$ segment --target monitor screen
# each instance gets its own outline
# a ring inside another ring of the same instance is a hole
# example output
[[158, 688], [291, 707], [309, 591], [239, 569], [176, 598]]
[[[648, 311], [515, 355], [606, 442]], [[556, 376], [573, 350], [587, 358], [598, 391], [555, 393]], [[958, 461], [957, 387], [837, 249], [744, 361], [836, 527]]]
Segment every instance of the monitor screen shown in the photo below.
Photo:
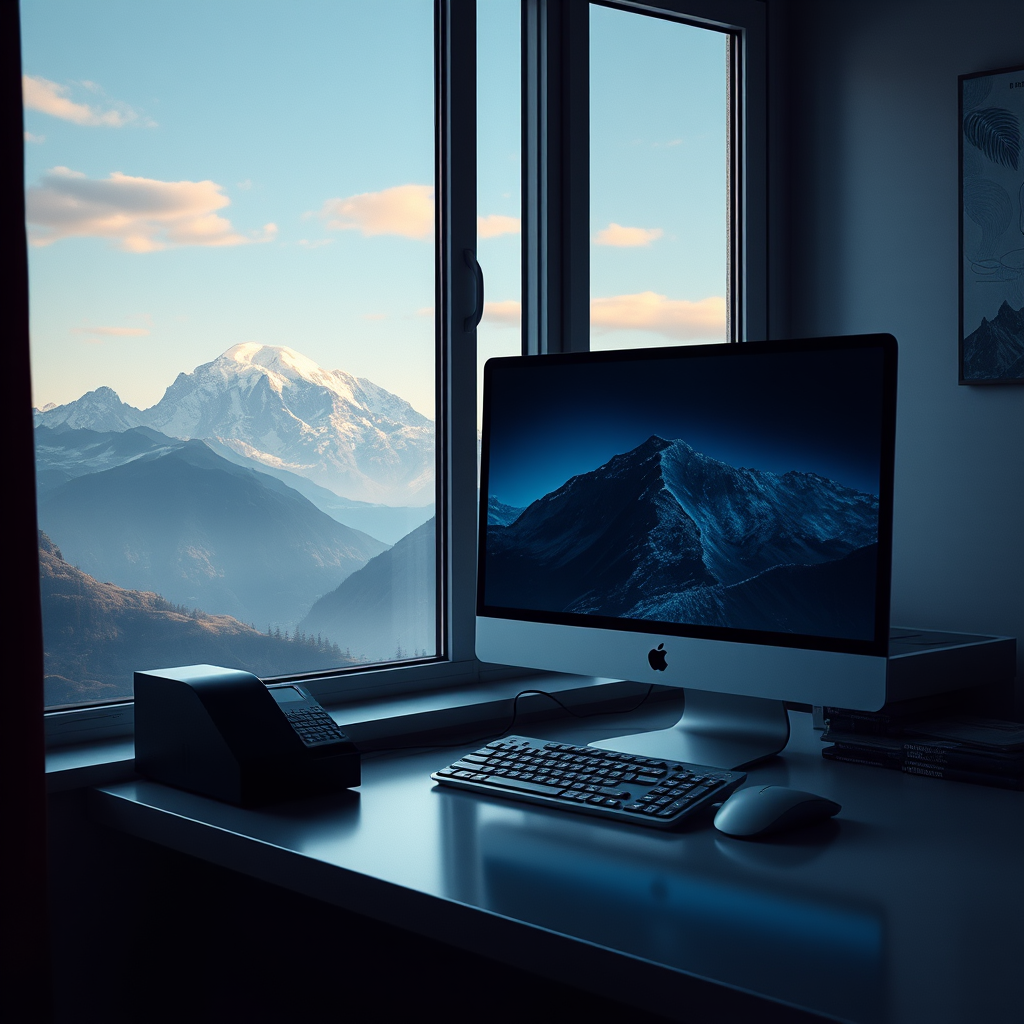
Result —
[[888, 637], [896, 345], [889, 335], [492, 359], [486, 366], [482, 456], [478, 615], [500, 619], [884, 656]]

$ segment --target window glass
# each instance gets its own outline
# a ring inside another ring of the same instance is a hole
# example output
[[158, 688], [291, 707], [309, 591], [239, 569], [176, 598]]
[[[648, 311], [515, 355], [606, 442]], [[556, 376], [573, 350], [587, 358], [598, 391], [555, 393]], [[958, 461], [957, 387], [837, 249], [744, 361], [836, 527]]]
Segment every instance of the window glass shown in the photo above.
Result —
[[433, 3], [427, 0], [356, 4], [228, 1], [184, 5], [176, 0], [26, 0], [22, 6], [31, 331], [47, 706], [130, 697], [133, 669], [206, 662], [245, 668], [265, 678], [434, 655], [435, 651], [435, 436]]
[[483, 366], [488, 357], [514, 355], [521, 353], [521, 51], [520, 0], [483, 0], [478, 4], [477, 99], [478, 125], [478, 258], [485, 276], [485, 309], [477, 334], [478, 372], [478, 421], [481, 414]]
[[729, 159], [730, 90], [728, 84], [729, 34], [673, 21], [595, 5], [590, 6], [590, 88], [591, 348], [597, 350], [729, 341]]

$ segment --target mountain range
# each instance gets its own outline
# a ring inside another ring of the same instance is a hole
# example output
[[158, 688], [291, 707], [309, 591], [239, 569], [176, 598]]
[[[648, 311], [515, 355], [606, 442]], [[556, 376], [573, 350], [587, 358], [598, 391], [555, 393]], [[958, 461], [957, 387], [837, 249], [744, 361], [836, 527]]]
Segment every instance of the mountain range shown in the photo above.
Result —
[[878, 499], [813, 473], [792, 471], [784, 474], [730, 466], [694, 450], [686, 442], [653, 436], [634, 450], [616, 456], [594, 471], [573, 477], [559, 488], [532, 503], [507, 526], [488, 520], [485, 594], [488, 605], [559, 612], [844, 636], [873, 635], [875, 552], [878, 524]]
[[[132, 590], [155, 591], [171, 601], [258, 625], [293, 626], [319, 595], [331, 590], [387, 545], [339, 523], [273, 477], [233, 465], [196, 440], [167, 445], [150, 438], [151, 449], [120, 465], [72, 478], [39, 494], [39, 526], [59, 542], [68, 559], [88, 574]], [[126, 439], [129, 444], [141, 448], [146, 435]], [[93, 447], [94, 460], [102, 460], [102, 444]]]
[[342, 647], [373, 661], [412, 656], [417, 652], [433, 654], [436, 648], [435, 521], [431, 519], [347, 578], [333, 591], [320, 598], [299, 625], [300, 630], [329, 636]]
[[[119, 466], [145, 455], [180, 448], [185, 442], [147, 427], [130, 428], [122, 431], [74, 428], [65, 423], [53, 427], [36, 426], [35, 438], [37, 494], [42, 495], [73, 478]], [[347, 499], [293, 472], [266, 465], [238, 454], [230, 447], [214, 439], [204, 439], [203, 443], [227, 462], [275, 479], [301, 495], [336, 521], [390, 545], [433, 516], [433, 505], [396, 507]]]
[[405, 401], [368, 380], [337, 370], [326, 370], [291, 348], [247, 343], [231, 347], [218, 358], [176, 378], [156, 405], [142, 411], [125, 403], [109, 387], [101, 387], [72, 402], [35, 411], [36, 426], [55, 427], [62, 424], [99, 431], [122, 431], [145, 426], [179, 439], [213, 438], [243, 457], [269, 468], [288, 470], [350, 500], [401, 506], [430, 504], [434, 495], [434, 424]]
[[[391, 660], [397, 653], [435, 650], [433, 528], [418, 529], [433, 515], [434, 424], [403, 400], [365, 379], [322, 368], [290, 348], [242, 344], [175, 380], [156, 405], [142, 411], [123, 402], [112, 389], [101, 387], [68, 404], [34, 411], [39, 525], [61, 546], [41, 540], [40, 565], [47, 596], [43, 603], [48, 705], [130, 694], [130, 672], [137, 666], [204, 661], [248, 667], [259, 675], [322, 670], [367, 660]], [[342, 595], [353, 611], [332, 619], [332, 633], [296, 631], [296, 626], [322, 595], [330, 595], [370, 561], [372, 569]], [[396, 555], [378, 563], [393, 543]]]
[[326, 670], [353, 663], [336, 645], [308, 638], [286, 640], [261, 633], [229, 616], [207, 614], [172, 604], [156, 593], [135, 591], [100, 582], [67, 562], [61, 551], [44, 533], [39, 534], [39, 556], [42, 611], [45, 625], [44, 694], [46, 707], [131, 697], [133, 670], [179, 664], [184, 651], [191, 662], [233, 666], [266, 677], [304, 671]]
[[518, 517], [524, 509], [505, 504], [492, 496], [488, 496], [487, 519], [488, 524], [503, 526], [511, 525]]

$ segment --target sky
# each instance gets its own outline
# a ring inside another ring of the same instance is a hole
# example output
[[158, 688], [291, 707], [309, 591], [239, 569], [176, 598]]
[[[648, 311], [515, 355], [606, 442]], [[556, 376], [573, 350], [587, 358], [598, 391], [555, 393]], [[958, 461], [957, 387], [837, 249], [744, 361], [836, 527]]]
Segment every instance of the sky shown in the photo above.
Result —
[[715, 347], [709, 357], [694, 349], [686, 359], [663, 359], [657, 351], [625, 360], [551, 362], [544, 367], [527, 360], [494, 365], [494, 397], [486, 439], [489, 457], [488, 494], [513, 507], [523, 507], [563, 485], [572, 476], [593, 471], [615, 455], [631, 451], [655, 435], [669, 441], [683, 440], [694, 449], [729, 465], [785, 473], [792, 470], [816, 473], [867, 493], [879, 494], [882, 359], [878, 349], [757, 354], [752, 346]]
[[598, 349], [724, 341], [727, 286], [726, 34], [596, 5], [591, 5], [590, 91], [591, 159], [591, 348]]
[[[153, 405], [173, 379], [242, 342], [290, 346], [320, 364], [368, 378], [433, 416], [433, 90], [431, 0], [390, 0], [380, 3], [146, 0], [22, 0], [22, 17], [34, 405], [61, 404], [105, 384], [138, 408]], [[595, 6], [592, 16], [592, 301], [595, 346], [711, 340], [721, 335], [724, 312], [724, 36]], [[479, 15], [478, 255], [485, 272], [488, 304], [478, 337], [479, 358], [519, 351], [520, 255], [519, 0], [480, 0]]]

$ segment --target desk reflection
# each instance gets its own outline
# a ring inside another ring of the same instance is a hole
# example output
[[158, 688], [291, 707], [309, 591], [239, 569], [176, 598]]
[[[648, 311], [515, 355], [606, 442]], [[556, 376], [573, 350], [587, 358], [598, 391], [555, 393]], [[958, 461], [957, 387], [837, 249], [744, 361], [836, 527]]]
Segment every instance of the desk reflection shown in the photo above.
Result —
[[800, 882], [800, 866], [808, 862], [808, 849], [773, 846], [762, 865], [760, 850], [722, 851], [707, 827], [670, 835], [501, 805], [459, 794], [445, 794], [442, 816], [450, 895], [486, 909], [710, 979], [853, 1020], [885, 1021], [887, 1014], [884, 918], [879, 908], [824, 894]]

